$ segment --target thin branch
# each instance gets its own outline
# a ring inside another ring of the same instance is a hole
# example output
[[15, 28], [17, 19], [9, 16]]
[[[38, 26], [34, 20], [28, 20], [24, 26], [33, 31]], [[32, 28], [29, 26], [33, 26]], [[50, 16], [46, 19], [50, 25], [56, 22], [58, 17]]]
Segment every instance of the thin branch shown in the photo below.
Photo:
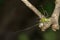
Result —
[[52, 19], [53, 24], [52, 22], [53, 26], [52, 24], [52, 30], [57, 31], [55, 30], [59, 30], [59, 26], [58, 21], [60, 13], [60, 0], [56, 0], [55, 4], [55, 8], [53, 13], [51, 17]]
[[34, 6], [27, 0], [21, 0], [26, 6], [32, 10], [35, 14], [39, 16], [39, 18], [45, 17], [46, 16], [42, 15], [40, 11]]
[[[56, 0], [56, 5], [54, 11], [52, 15], [49, 19], [50, 21], [49, 22], [46, 22], [43, 24], [43, 26], [40, 25], [40, 23], [39, 23], [39, 28], [41, 28], [42, 31], [44, 31], [51, 26], [50, 25], [52, 25], [52, 29], [53, 29], [53, 31], [56, 31], [57, 29], [59, 29], [59, 26], [58, 26], [58, 18], [59, 18], [60, 2], [59, 2], [60, 0]], [[41, 12], [27, 0], [21, 0], [27, 7], [30, 8], [35, 14], [39, 16], [39, 18], [42, 18], [45, 17], [46, 18], [44, 15], [41, 14]], [[54, 20], [55, 20], [55, 21]], [[52, 25], [53, 24], [53, 25]], [[58, 26], [58, 27], [57, 26]]]

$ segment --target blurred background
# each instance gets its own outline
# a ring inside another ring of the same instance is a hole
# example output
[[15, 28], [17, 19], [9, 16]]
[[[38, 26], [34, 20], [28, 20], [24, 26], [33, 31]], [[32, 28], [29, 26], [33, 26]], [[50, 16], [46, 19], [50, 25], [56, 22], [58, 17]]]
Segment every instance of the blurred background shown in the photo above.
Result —
[[[36, 24], [36, 22], [38, 22], [39, 21], [39, 17], [38, 18], [36, 14], [34, 14], [34, 12], [27, 7], [26, 7], [23, 2], [21, 2], [21, 0], [0, 0], [0, 34], [2, 39], [1, 40], [17, 40], [16, 38], [17, 38], [17, 36], [16, 35], [18, 35], [19, 37], [18, 37], [18, 40], [30, 40], [30, 39], [28, 39], [28, 37], [24, 34], [23, 35], [22, 34], [20, 35], [19, 33], [20, 33], [20, 30], [24, 30], [23, 33], [25, 32], [25, 33], [28, 33], [29, 35], [31, 34], [31, 35], [33, 35], [33, 36], [31, 36], [32, 38], [31, 40], [60, 40], [60, 30], [57, 31], [56, 32], [52, 31], [52, 29], [50, 28], [46, 30], [45, 32], [41, 32], [41, 30], [38, 30], [39, 28], [36, 28], [36, 27], [31, 27], [32, 26]], [[53, 12], [55, 6], [55, 0], [29, 0], [38, 10], [40, 10], [40, 12], [42, 12], [43, 14], [47, 17], [50, 17]], [[26, 32], [24, 29], [26, 29], [26, 28], [30, 28], [30, 29], [27, 30]], [[59, 24], [60, 24], [60, 17], [59, 17]], [[44, 14], [45, 11], [48, 12]], [[31, 31], [32, 29], [33, 31]], [[45, 11], [42, 10], [45, 10]], [[47, 15], [47, 14], [49, 14]], [[12, 35], [10, 36], [10, 35]], [[2, 37], [2, 36], [4, 36]], [[31, 28], [30, 28], [31, 27]], [[29, 34], [30, 33], [30, 34]], [[19, 34], [19, 35], [18, 34]], [[21, 36], [22, 35], [22, 36]], [[34, 35], [35, 35], [35, 36]], [[15, 36], [16, 36], [16, 37]], [[37, 39], [36, 39], [37, 38]]]

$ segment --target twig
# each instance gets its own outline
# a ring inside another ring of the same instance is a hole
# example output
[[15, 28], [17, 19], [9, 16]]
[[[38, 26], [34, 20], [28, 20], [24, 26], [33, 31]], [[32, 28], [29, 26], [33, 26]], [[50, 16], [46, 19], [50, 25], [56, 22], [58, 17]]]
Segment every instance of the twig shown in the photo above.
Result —
[[51, 17], [52, 19], [53, 24], [52, 22], [53, 26], [52, 24], [52, 30], [57, 31], [55, 30], [59, 30], [59, 26], [58, 21], [60, 13], [59, 9], [60, 11], [60, 0], [56, 0], [55, 5], [56, 5], [53, 13]]
[[[55, 7], [54, 11], [52, 15], [49, 19], [50, 21], [49, 22], [45, 22], [41, 28], [40, 26], [41, 26], [39, 22], [39, 26], [43, 32], [44, 31], [48, 28], [49, 28], [51, 24], [52, 26], [52, 27], [53, 31], [57, 31], [55, 30], [59, 29], [58, 23], [59, 13], [60, 8], [60, 4], [59, 0], [56, 0], [57, 3]], [[27, 0], [20, 0], [29, 8], [38, 16], [40, 17], [38, 18], [44, 18], [42, 17], [47, 18], [43, 15], [42, 15], [40, 11]], [[54, 20], [55, 20], [55, 21], [54, 22]], [[53, 24], [54, 25], [52, 25], [52, 24]]]
[[46, 16], [42, 15], [40, 11], [34, 6], [27, 0], [21, 0], [26, 6], [32, 10], [35, 14], [39, 16], [39, 18], [45, 17]]

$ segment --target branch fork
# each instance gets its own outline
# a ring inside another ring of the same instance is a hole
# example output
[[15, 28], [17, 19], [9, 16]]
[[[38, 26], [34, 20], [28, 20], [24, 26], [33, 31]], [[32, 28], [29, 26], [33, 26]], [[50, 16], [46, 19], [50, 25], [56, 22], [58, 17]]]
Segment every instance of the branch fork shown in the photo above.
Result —
[[[55, 3], [55, 7], [54, 11], [49, 19], [49, 21], [47, 22], [41, 23], [43, 24], [39, 23], [39, 28], [43, 31], [44, 31], [50, 27], [51, 24], [52, 26], [51, 27], [53, 31], [59, 30], [58, 17], [59, 19], [60, 12], [59, 14], [60, 6], [60, 0], [56, 0]], [[42, 18], [46, 18], [38, 9], [27, 0], [20, 0], [29, 8], [41, 19]], [[42, 25], [42, 26], [41, 27], [41, 25]]]

